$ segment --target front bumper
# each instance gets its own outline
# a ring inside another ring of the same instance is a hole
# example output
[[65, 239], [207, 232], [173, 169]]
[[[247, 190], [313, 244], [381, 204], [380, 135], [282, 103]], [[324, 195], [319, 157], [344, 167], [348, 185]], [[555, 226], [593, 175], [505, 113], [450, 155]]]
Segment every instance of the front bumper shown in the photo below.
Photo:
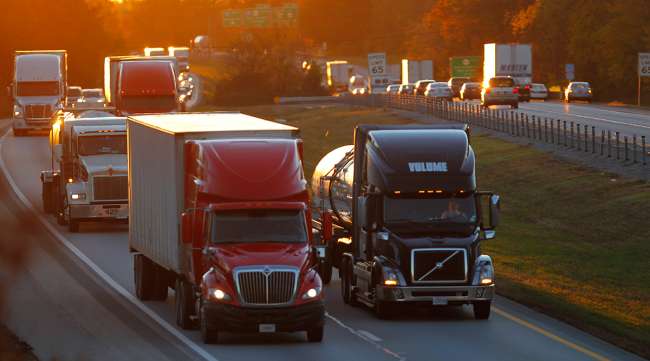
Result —
[[214, 329], [233, 332], [252, 333], [259, 332], [259, 328], [261, 324], [274, 324], [276, 332], [288, 332], [305, 331], [314, 328], [324, 326], [325, 309], [323, 301], [315, 301], [309, 303], [297, 306], [292, 306], [268, 308], [247, 308], [224, 304], [210, 302], [205, 305], [205, 317], [207, 317], [208, 327]]
[[104, 221], [127, 220], [129, 212], [128, 205], [127, 203], [110, 203], [108, 204], [73, 204], [69, 205], [70, 209], [70, 218], [77, 220]]
[[432, 305], [434, 300], [439, 301], [446, 300], [448, 304], [459, 304], [470, 303], [474, 301], [486, 301], [494, 299], [495, 288], [495, 284], [485, 286], [427, 286], [423, 287], [417, 286], [395, 287], [389, 287], [381, 286], [377, 288], [377, 299], [382, 301], [403, 303], [401, 302], [426, 303]]
[[506, 105], [517, 104], [519, 101], [519, 95], [514, 94], [512, 95], [498, 95], [483, 96], [483, 103], [493, 105]]
[[25, 130], [37, 130], [35, 131], [45, 130], [49, 131], [51, 127], [49, 118], [37, 118], [33, 119], [17, 118], [13, 117], [12, 120], [12, 126], [14, 129]]

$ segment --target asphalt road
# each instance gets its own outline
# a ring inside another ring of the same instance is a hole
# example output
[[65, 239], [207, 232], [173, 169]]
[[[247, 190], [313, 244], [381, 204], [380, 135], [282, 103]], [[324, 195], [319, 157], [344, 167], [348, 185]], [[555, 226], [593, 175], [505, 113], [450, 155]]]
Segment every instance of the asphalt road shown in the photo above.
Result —
[[[368, 310], [344, 305], [340, 297], [338, 279], [326, 288], [327, 322], [323, 344], [307, 344], [304, 334], [245, 335], [229, 334], [223, 345], [204, 346], [200, 341], [198, 331], [182, 331], [174, 325], [173, 290], [166, 302], [138, 302], [133, 295], [132, 258], [128, 252], [126, 227], [117, 225], [82, 224], [80, 233], [70, 235], [64, 227], [57, 226], [53, 218], [40, 213], [40, 187], [39, 172], [50, 164], [47, 137], [15, 138], [10, 134], [0, 139], [0, 156], [11, 179], [0, 186], [0, 219], [18, 227], [25, 217], [33, 218], [26, 235], [35, 246], [29, 270], [13, 284], [6, 324], [21, 338], [35, 347], [36, 354], [44, 361], [61, 354], [60, 359], [109, 360], [126, 359], [287, 360], [465, 360], [469, 359], [496, 360], [641, 360], [632, 355], [569, 326], [500, 297], [496, 299], [492, 317], [487, 321], [474, 321], [470, 308], [405, 309], [399, 318], [388, 321], [379, 320]], [[34, 206], [37, 214], [20, 206], [26, 202]], [[11, 193], [16, 190], [20, 192], [17, 197]]]
[[[638, 136], [645, 136], [649, 145], [650, 143], [650, 111], [642, 109], [636, 109], [632, 107], [620, 107], [597, 104], [589, 104], [585, 102], [573, 102], [568, 104], [556, 101], [550, 101], [544, 102], [534, 100], [528, 103], [523, 102], [519, 103], [519, 111], [517, 112], [543, 118], [554, 119], [559, 119], [576, 122], [582, 125], [595, 126], [597, 134], [600, 135], [600, 130], [610, 131], [614, 132], [619, 131], [623, 135], [631, 136], [636, 134]], [[479, 101], [471, 101], [476, 105]], [[508, 108], [499, 106], [496, 108]]]

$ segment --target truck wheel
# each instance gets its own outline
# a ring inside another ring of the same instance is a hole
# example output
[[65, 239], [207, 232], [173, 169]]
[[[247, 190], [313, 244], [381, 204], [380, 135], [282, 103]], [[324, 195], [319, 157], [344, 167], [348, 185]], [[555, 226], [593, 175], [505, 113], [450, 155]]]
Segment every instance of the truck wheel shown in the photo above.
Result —
[[52, 213], [53, 209], [52, 200], [52, 196], [51, 187], [50, 183], [47, 183], [43, 182], [42, 185], [42, 201], [43, 211], [47, 214]]
[[152, 295], [151, 299], [157, 301], [165, 301], [168, 296], [169, 280], [167, 271], [161, 267], [157, 265], [152, 263], [151, 267], [153, 275], [153, 284]]
[[342, 262], [340, 270], [341, 288], [342, 296], [344, 303], [354, 306], [358, 304], [356, 297], [352, 290], [352, 270], [353, 266], [350, 262], [349, 258], [345, 257]]
[[324, 326], [318, 326], [320, 327], [315, 327], [308, 330], [307, 331], [307, 341], [313, 343], [322, 342], [324, 334]]
[[134, 257], [134, 279], [136, 295], [139, 300], [145, 301], [151, 299], [152, 287], [152, 271], [151, 269], [153, 265], [144, 255], [140, 254], [136, 254]]
[[72, 219], [70, 218], [68, 222], [68, 226], [69, 232], [74, 233], [80, 232], [79, 231], [79, 226], [80, 222], [77, 220]]
[[209, 328], [206, 312], [204, 307], [201, 307], [200, 324], [200, 331], [202, 340], [206, 344], [214, 344], [218, 343], [219, 339], [218, 334], [218, 330]]
[[58, 211], [56, 215], [57, 224], [62, 225], [62, 226], [67, 224], [64, 216], [63, 211]]
[[489, 318], [490, 317], [491, 307], [491, 301], [475, 301], [473, 304], [473, 310], [475, 318], [481, 320], [485, 320]]
[[376, 300], [375, 303], [375, 311], [378, 317], [379, 318], [383, 320], [390, 319], [394, 316], [394, 305], [390, 302], [384, 301], [380, 301]]
[[191, 317], [194, 306], [194, 300], [192, 286], [189, 282], [187, 282], [180, 278], [176, 278], [175, 293], [176, 317], [177, 325], [183, 329], [190, 329], [194, 328], [194, 323]]

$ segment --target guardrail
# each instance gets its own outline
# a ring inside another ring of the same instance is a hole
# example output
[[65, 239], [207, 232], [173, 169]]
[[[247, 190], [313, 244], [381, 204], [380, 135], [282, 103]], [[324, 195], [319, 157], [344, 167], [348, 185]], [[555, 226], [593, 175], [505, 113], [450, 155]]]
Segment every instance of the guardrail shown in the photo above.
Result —
[[614, 159], [628, 165], [635, 165], [647, 167], [650, 159], [650, 149], [647, 143], [646, 136], [639, 136], [635, 134], [628, 134], [618, 131], [599, 129], [597, 127], [559, 118], [541, 117], [507, 109], [494, 109], [483, 107], [479, 104], [463, 102], [452, 102], [425, 96], [403, 95], [374, 94], [363, 96], [352, 96], [338, 97], [342, 102], [352, 105], [389, 108], [411, 111], [446, 120], [461, 122], [518, 137], [526, 138], [534, 142], [552, 144], [567, 149], [588, 153], [608, 159]]

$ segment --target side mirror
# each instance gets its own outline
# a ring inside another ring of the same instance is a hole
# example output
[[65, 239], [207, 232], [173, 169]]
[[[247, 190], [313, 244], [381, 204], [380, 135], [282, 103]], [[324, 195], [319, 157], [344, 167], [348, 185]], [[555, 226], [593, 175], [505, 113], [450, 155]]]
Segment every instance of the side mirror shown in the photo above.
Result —
[[183, 212], [181, 215], [181, 243], [192, 244], [192, 218], [193, 218], [191, 213]]
[[491, 195], [490, 198], [489, 212], [490, 214], [490, 228], [493, 229], [499, 224], [500, 218], [500, 197], [497, 195]]
[[55, 159], [59, 160], [62, 158], [63, 152], [63, 145], [61, 144], [55, 144], [53, 147], [53, 151]]
[[322, 228], [321, 233], [322, 239], [325, 244], [330, 240], [332, 239], [333, 235], [333, 221], [332, 216], [330, 212], [323, 212], [321, 218], [322, 222], [321, 226]]
[[317, 258], [322, 260], [326, 259], [326, 253], [327, 255], [326, 249], [327, 251], [327, 246], [323, 245], [316, 245], [318, 246], [313, 246], [312, 249]]

